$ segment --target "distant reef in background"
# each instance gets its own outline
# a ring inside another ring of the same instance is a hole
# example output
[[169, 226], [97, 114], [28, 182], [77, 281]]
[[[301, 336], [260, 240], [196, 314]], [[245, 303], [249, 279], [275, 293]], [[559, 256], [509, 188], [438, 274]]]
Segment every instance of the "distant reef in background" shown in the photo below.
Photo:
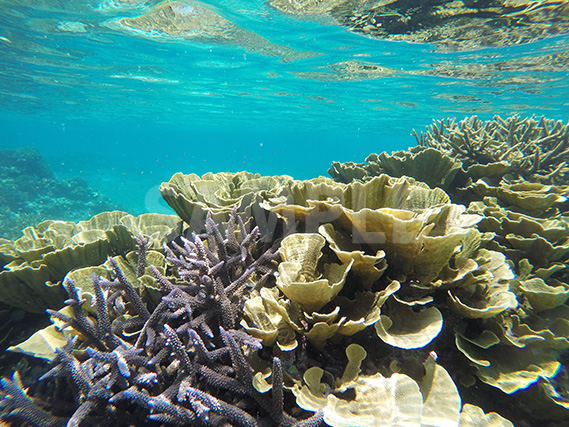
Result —
[[20, 237], [22, 229], [48, 219], [54, 219], [70, 221], [76, 221], [89, 218], [98, 213], [118, 209], [117, 205], [94, 189], [90, 187], [87, 181], [81, 177], [62, 180], [58, 179], [38, 150], [32, 147], [23, 147], [18, 149], [0, 150], [0, 237], [9, 239]]

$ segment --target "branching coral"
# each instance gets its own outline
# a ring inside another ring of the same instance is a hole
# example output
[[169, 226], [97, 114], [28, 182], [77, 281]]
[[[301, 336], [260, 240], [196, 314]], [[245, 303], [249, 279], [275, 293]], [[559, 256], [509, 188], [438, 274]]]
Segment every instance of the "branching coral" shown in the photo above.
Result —
[[[488, 171], [483, 172], [481, 168], [494, 167], [500, 176], [507, 172], [517, 177], [522, 177], [537, 182], [564, 183], [569, 170], [567, 163], [569, 159], [569, 126], [563, 122], [545, 118], [511, 116], [505, 119], [498, 116], [489, 121], [483, 121], [473, 116], [457, 122], [453, 119], [435, 121], [421, 136], [415, 134], [419, 145], [436, 148], [442, 152], [461, 161], [467, 174], [476, 173], [482, 176], [488, 175]], [[507, 166], [506, 170], [499, 165]]]
[[[253, 386], [253, 372], [247, 357], [260, 348], [258, 340], [234, 328], [240, 316], [240, 307], [249, 289], [263, 284], [274, 272], [272, 250], [258, 254], [259, 229], [246, 233], [242, 222], [234, 210], [230, 215], [228, 228], [223, 238], [222, 230], [208, 217], [206, 234], [181, 240], [165, 250], [172, 265], [175, 276], [165, 277], [156, 266], [150, 266], [162, 293], [161, 301], [154, 307], [142, 298], [140, 292], [122, 270], [118, 262], [111, 257], [112, 280], [95, 274], [92, 278], [92, 294], [82, 292], [70, 277], [65, 280], [68, 310], [50, 312], [62, 333], [68, 336], [66, 344], [55, 351], [51, 369], [39, 380], [68, 385], [68, 390], [50, 397], [38, 392], [36, 396], [27, 397], [17, 376], [1, 383], [6, 403], [0, 416], [4, 420], [25, 422], [36, 426], [46, 422], [55, 425], [64, 419], [67, 425], [86, 425], [111, 420], [118, 425], [149, 425], [155, 421], [170, 425], [188, 424], [217, 426], [222, 424], [254, 427], [259, 425], [300, 426], [319, 426], [323, 414], [316, 414], [310, 420], [299, 421], [283, 411], [283, 374], [280, 360], [274, 357], [272, 365], [272, 383], [270, 395], [260, 393]], [[138, 237], [138, 275], [145, 273], [149, 243], [147, 239]]]

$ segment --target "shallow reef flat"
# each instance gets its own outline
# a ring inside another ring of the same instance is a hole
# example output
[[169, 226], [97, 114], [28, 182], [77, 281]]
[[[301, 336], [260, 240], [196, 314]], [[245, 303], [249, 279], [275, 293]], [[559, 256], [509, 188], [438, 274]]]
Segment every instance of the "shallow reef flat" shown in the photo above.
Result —
[[568, 186], [569, 125], [543, 117], [498, 117], [485, 121], [473, 117], [440, 120], [416, 134], [417, 146], [399, 152], [372, 154], [362, 163], [333, 163], [327, 177], [298, 181], [289, 176], [264, 176], [247, 172], [192, 174], [177, 173], [160, 187], [162, 197], [177, 215], [146, 214], [135, 216], [119, 211], [104, 212], [80, 222], [48, 221], [24, 229], [21, 237], [0, 244], [1, 335], [2, 339], [0, 420], [13, 426], [84, 426], [108, 424], [119, 426], [377, 426], [562, 426], [569, 420], [569, 275]]

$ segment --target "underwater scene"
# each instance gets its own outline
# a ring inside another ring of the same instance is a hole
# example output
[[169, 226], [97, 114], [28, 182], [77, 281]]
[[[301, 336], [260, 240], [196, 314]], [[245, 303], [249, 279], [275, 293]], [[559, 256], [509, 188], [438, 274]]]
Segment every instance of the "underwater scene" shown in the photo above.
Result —
[[569, 425], [569, 0], [477, 0], [0, 0], [0, 426], [45, 427], [57, 426], [374, 427], [559, 427]]

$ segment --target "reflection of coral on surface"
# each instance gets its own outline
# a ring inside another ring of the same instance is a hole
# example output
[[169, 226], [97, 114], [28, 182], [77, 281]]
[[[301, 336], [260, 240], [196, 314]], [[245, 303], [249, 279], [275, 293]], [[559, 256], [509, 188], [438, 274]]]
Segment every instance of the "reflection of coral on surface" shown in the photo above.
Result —
[[249, 51], [271, 56], [280, 56], [283, 62], [289, 62], [318, 55], [313, 52], [297, 51], [287, 45], [281, 45], [271, 42], [257, 33], [242, 28], [200, 2], [191, 2], [166, 0], [159, 3], [152, 9], [139, 16], [131, 18], [123, 18], [119, 20], [121, 27], [150, 37], [162, 36], [181, 39], [188, 39], [200, 42], [208, 43], [233, 44], [241, 46]]
[[95, 190], [89, 187], [87, 182], [81, 178], [58, 180], [40, 154], [34, 148], [20, 148], [15, 150], [6, 150], [0, 151], [0, 221], [0, 236], [6, 238], [16, 238], [20, 230], [26, 226], [36, 224], [46, 219], [71, 220], [86, 219], [100, 212], [116, 209], [116, 205]]
[[351, 0], [271, 0], [270, 5], [283, 12], [308, 17], [330, 16], [338, 23], [352, 31], [375, 38], [423, 43], [434, 43], [447, 49], [458, 50], [472, 49], [488, 46], [505, 46], [524, 43], [569, 31], [569, 4], [565, 1], [528, 1], [492, 0], [477, 1], [469, 0], [417, 2], [405, 0], [385, 0], [373, 1]]

